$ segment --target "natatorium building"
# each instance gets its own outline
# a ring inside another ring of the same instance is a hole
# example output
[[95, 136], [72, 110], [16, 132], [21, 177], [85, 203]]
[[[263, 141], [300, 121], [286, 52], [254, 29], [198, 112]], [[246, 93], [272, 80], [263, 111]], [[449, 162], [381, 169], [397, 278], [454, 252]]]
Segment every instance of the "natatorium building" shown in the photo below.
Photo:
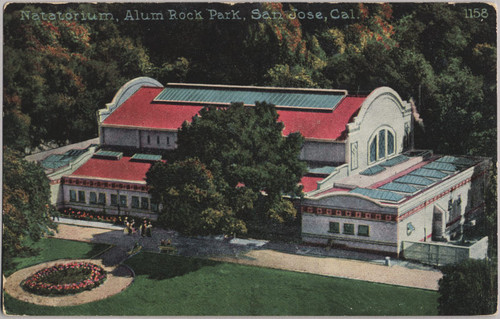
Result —
[[176, 148], [177, 132], [184, 121], [189, 121], [206, 105], [228, 106], [232, 102], [241, 102], [251, 107], [257, 101], [265, 101], [276, 105], [279, 118], [284, 124], [283, 136], [299, 130], [306, 139], [299, 158], [307, 162], [309, 171], [301, 181], [306, 194], [300, 205], [300, 215], [302, 219], [302, 237], [305, 242], [336, 245], [348, 248], [370, 250], [395, 254], [399, 253], [402, 241], [444, 240], [460, 236], [464, 228], [481, 215], [484, 207], [483, 195], [490, 163], [488, 159], [475, 157], [433, 155], [431, 151], [412, 150], [413, 117], [410, 104], [402, 100], [395, 91], [387, 87], [377, 88], [367, 96], [351, 96], [344, 90], [282, 88], [189, 84], [162, 84], [151, 78], [141, 77], [128, 82], [117, 93], [112, 102], [98, 112], [99, 142], [96, 153], [91, 146], [85, 150], [93, 154], [89, 160], [62, 174], [53, 174], [54, 203], [60, 208], [68, 207], [155, 218], [156, 204], [151, 202], [145, 181], [145, 174], [153, 162], [161, 160], [161, 153]]

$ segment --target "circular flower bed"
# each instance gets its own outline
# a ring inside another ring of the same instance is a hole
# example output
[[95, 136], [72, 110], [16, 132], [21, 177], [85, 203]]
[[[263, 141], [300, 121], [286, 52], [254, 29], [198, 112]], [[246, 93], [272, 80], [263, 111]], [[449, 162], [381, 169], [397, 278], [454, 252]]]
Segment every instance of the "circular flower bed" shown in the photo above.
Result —
[[80, 262], [74, 262], [72, 263], [55, 265], [51, 267], [45, 268], [37, 272], [29, 277], [21, 283], [22, 288], [29, 292], [41, 295], [62, 294], [72, 294], [80, 292], [84, 290], [90, 290], [98, 286], [104, 282], [107, 276], [106, 271], [101, 267], [92, 263]]

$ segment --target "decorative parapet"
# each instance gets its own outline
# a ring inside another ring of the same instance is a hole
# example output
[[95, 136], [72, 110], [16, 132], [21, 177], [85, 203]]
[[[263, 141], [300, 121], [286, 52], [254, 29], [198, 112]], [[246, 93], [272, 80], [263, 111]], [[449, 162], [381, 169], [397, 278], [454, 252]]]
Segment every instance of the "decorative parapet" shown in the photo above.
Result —
[[164, 87], [161, 83], [154, 79], [147, 77], [138, 77], [128, 82], [121, 87], [116, 94], [111, 102], [106, 104], [106, 107], [97, 111], [97, 116], [99, 125], [101, 123], [115, 110], [129, 98], [142, 87], [146, 86], [153, 87]]
[[411, 112], [411, 106], [409, 102], [403, 101], [397, 92], [391, 88], [387, 87], [379, 87], [370, 93], [370, 94], [363, 103], [360, 109], [358, 114], [351, 123], [347, 124], [348, 130], [350, 132], [358, 131], [367, 111], [376, 100], [381, 99], [389, 99], [393, 101], [399, 108], [403, 116], [408, 116]]

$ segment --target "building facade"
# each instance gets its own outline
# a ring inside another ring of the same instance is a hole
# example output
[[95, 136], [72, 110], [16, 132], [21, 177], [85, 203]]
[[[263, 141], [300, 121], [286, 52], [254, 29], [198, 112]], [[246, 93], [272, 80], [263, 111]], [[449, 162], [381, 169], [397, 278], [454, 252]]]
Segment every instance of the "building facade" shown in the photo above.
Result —
[[178, 130], [185, 121], [190, 121], [203, 107], [212, 105], [226, 107], [233, 102], [241, 102], [250, 108], [257, 101], [265, 101], [276, 105], [277, 112], [284, 125], [283, 136], [299, 131], [306, 138], [299, 157], [308, 164], [308, 172], [301, 180], [306, 195], [300, 204], [300, 215], [302, 219], [302, 238], [305, 242], [399, 254], [403, 241], [445, 241], [460, 237], [464, 228], [481, 215], [484, 206], [483, 197], [489, 160], [482, 158], [433, 155], [431, 151], [415, 151], [412, 144], [413, 119], [411, 106], [389, 87], [377, 88], [367, 96], [351, 96], [344, 90], [282, 88], [241, 86], [188, 84], [162, 84], [151, 78], [141, 77], [126, 83], [105, 108], [98, 111], [99, 144], [85, 163], [56, 176], [60, 187], [55, 201], [59, 207], [74, 207], [82, 209], [103, 210], [109, 213], [156, 217], [157, 203], [152, 203], [145, 181], [145, 174], [154, 162], [160, 160], [162, 154], [176, 148]]

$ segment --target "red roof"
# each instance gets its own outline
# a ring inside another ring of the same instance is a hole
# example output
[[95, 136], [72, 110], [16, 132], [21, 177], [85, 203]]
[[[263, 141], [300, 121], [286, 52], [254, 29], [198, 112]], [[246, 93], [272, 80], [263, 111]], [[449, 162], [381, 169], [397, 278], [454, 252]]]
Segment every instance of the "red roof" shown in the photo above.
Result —
[[155, 102], [151, 102], [164, 88], [159, 88], [144, 87], [140, 89], [121, 105], [109, 116], [104, 120], [103, 124], [112, 125], [118, 125], [164, 129], [170, 129], [175, 130], [179, 129], [184, 121], [191, 121], [192, 117], [198, 113], [202, 108], [201, 106], [181, 105], [174, 105]]
[[145, 182], [146, 173], [152, 165], [150, 163], [130, 161], [131, 157], [123, 157], [119, 160], [91, 158], [84, 164], [74, 172], [71, 176], [85, 177], [89, 178], [133, 181]]
[[[154, 98], [164, 89], [162, 88], [142, 87], [103, 121], [103, 125], [111, 125], [141, 127], [176, 130], [181, 126], [184, 121], [191, 121], [192, 117], [201, 110], [202, 106], [184, 105], [175, 105], [162, 102], [153, 102]], [[359, 109], [366, 97], [351, 97], [347, 96], [342, 100], [333, 112], [297, 110], [283, 110], [278, 109], [279, 118], [285, 125], [283, 133], [285, 135], [299, 131], [305, 138], [328, 139], [343, 139], [343, 134], [347, 125]]]
[[303, 192], [306, 193], [317, 189], [317, 182], [322, 180], [326, 177], [320, 177], [304, 176], [301, 180], [299, 184], [302, 185], [303, 185]]
[[335, 140], [341, 138], [343, 133], [354, 114], [358, 111], [365, 97], [345, 97], [335, 109], [333, 112], [296, 111], [294, 110], [278, 110], [279, 118], [285, 125], [283, 134], [287, 135], [293, 132], [300, 131], [305, 138], [330, 139]]

